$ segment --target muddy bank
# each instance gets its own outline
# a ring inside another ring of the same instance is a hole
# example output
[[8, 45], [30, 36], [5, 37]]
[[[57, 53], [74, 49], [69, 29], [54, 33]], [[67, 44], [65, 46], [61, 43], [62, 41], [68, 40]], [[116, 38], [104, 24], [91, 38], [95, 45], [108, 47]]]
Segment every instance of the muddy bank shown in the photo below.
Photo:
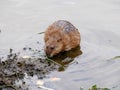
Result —
[[[4, 57], [0, 58], [0, 89], [15, 90], [30, 90], [29, 87], [27, 80], [24, 79], [27, 77], [31, 77], [37, 76], [37, 80], [34, 84], [37, 84], [37, 81], [41, 80], [44, 80], [42, 79], [47, 78], [46, 76], [52, 71], [64, 71], [68, 66], [74, 59], [76, 57], [82, 54], [81, 50], [80, 52], [80, 47], [78, 47], [68, 52], [63, 52], [51, 58], [49, 58], [46, 56], [44, 56], [44, 58], [39, 57], [39, 58], [31, 56], [20, 56], [20, 52], [16, 53], [14, 53], [13, 49], [10, 49], [6, 59]], [[35, 54], [34, 55], [39, 53], [41, 51], [37, 50], [33, 50], [32, 48], [24, 47], [23, 49], [25, 52], [28, 48], [30, 53], [31, 52]], [[77, 64], [77, 62], [72, 62], [75, 63]]]
[[[32, 58], [26, 57], [28, 58], [23, 57], [19, 58], [18, 59], [19, 55], [20, 54], [14, 53], [13, 54], [10, 48], [10, 54], [8, 55], [6, 60], [4, 61], [0, 61], [0, 86], [1, 90], [2, 88], [6, 88], [10, 87], [9, 88], [17, 90], [24, 90], [24, 87], [26, 83], [25, 82], [27, 81], [23, 81], [21, 85], [17, 86], [15, 82], [16, 82], [23, 79], [26, 76], [24, 75], [32, 76], [37, 75], [38, 79], [42, 79], [45, 78], [48, 73], [50, 73], [50, 71], [57, 70], [58, 70], [58, 68], [59, 66], [46, 58], [47, 59], [36, 58]], [[28, 88], [27, 86], [26, 88]], [[10, 89], [6, 89], [8, 90]]]

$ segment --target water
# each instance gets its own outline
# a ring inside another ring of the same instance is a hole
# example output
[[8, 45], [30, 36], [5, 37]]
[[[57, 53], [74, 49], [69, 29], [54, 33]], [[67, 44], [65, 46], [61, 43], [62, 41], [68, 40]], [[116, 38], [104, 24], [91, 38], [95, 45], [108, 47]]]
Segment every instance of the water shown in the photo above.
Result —
[[37, 33], [44, 32], [48, 26], [52, 23], [57, 20], [63, 19], [69, 21], [78, 28], [81, 34], [81, 47], [82, 55], [76, 57], [73, 62], [79, 62], [77, 63], [72, 63], [69, 65], [67, 67], [63, 72], [52, 72], [49, 74], [52, 78], [53, 76], [61, 78], [61, 80], [57, 82], [51, 82], [46, 85], [47, 86], [56, 90], [79, 90], [81, 86], [82, 87], [87, 88], [95, 84], [96, 84], [101, 87], [107, 87], [112, 89], [110, 90], [119, 90], [120, 88], [120, 58], [114, 59], [114, 57], [119, 56], [120, 56], [120, 30], [119, 32], [120, 26], [120, 1], [118, 0], [68, 0], [13, 0], [1, 0], [0, 3], [0, 31], [1, 29], [0, 36], [0, 55], [3, 56], [9, 48], [13, 48], [16, 50], [20, 50], [22, 47], [32, 45], [32, 43], [34, 47], [36, 47], [34, 44], [38, 39], [41, 43], [41, 49], [45, 48], [44, 47], [43, 37], [44, 35], [42, 34], [38, 36], [37, 37]]

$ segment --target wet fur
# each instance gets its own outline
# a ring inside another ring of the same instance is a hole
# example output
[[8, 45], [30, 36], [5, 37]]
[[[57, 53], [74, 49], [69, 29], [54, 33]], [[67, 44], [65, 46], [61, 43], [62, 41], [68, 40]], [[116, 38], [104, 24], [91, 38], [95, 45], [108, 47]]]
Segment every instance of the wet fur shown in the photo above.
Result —
[[78, 30], [69, 22], [64, 20], [59, 20], [53, 23], [53, 24], [48, 27], [45, 33], [44, 39], [45, 41], [45, 48], [46, 54], [52, 57], [53, 56], [63, 51], [66, 51], [71, 50], [71, 49], [76, 47], [80, 45], [80, 34]]

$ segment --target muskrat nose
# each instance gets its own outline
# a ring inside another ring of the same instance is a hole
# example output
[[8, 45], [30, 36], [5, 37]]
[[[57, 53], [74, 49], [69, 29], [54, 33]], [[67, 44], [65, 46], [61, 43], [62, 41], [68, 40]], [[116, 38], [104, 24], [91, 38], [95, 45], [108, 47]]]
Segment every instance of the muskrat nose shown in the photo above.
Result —
[[50, 57], [52, 57], [52, 55], [51, 55], [55, 48], [55, 46], [53, 45], [48, 45], [50, 46], [46, 46], [46, 55]]
[[46, 52], [46, 56], [49, 57], [50, 57], [50, 53], [48, 52]]
[[48, 57], [50, 54], [50, 50], [46, 49], [46, 53]]
[[46, 56], [50, 58], [52, 57], [51, 53], [46, 52]]
[[46, 54], [49, 58], [50, 57], [51, 51], [49, 48], [46, 48]]

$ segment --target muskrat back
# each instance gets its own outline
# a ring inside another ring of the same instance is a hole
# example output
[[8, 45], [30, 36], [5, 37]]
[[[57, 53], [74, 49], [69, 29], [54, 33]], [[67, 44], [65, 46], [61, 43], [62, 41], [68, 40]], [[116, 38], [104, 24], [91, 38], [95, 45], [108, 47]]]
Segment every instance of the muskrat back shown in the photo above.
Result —
[[45, 41], [45, 51], [47, 55], [51, 57], [63, 51], [66, 51], [71, 50], [71, 49], [76, 47], [80, 45], [80, 39], [81, 41], [80, 36], [80, 34], [77, 28], [74, 27], [76, 26], [74, 26], [69, 22], [65, 20], [59, 20], [53, 23], [53, 24], [48, 27], [45, 33], [44, 39]]

